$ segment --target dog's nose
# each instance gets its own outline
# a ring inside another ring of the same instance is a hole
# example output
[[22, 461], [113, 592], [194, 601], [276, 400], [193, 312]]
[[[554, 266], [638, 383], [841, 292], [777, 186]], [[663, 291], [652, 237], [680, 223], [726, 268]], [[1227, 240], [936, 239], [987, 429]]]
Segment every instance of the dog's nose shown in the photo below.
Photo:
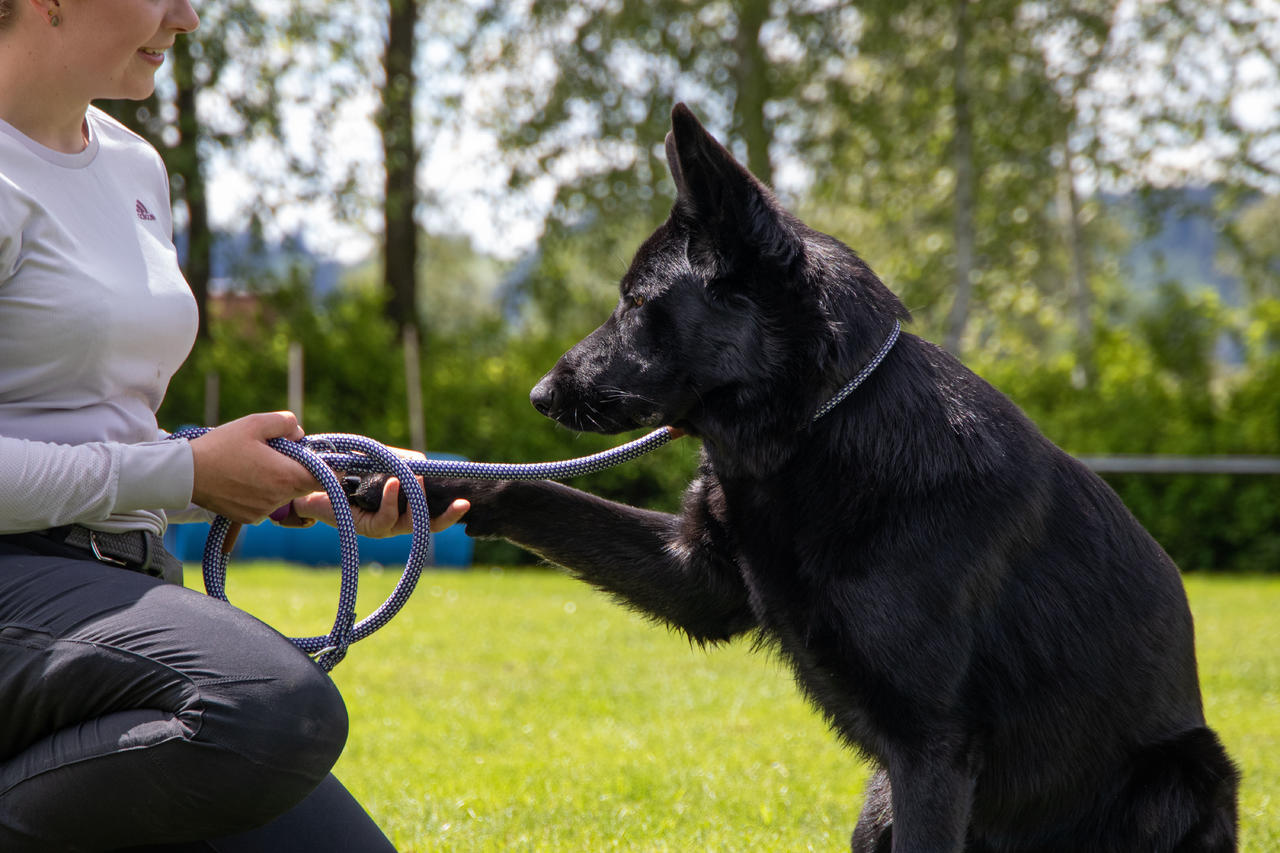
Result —
[[553, 383], [549, 376], [545, 376], [532, 390], [530, 394], [530, 401], [537, 411], [546, 416], [550, 417], [555, 401], [555, 391]]

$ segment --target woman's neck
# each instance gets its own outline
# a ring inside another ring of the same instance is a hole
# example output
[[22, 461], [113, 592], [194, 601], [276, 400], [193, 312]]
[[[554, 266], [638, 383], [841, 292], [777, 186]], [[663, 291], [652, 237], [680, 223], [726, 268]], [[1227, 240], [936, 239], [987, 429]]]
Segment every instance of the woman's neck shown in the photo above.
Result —
[[64, 86], [57, 85], [57, 76], [42, 73], [40, 59], [12, 38], [0, 40], [0, 118], [34, 141], [55, 151], [71, 154], [82, 152], [89, 142], [84, 118], [89, 103], [71, 95]]

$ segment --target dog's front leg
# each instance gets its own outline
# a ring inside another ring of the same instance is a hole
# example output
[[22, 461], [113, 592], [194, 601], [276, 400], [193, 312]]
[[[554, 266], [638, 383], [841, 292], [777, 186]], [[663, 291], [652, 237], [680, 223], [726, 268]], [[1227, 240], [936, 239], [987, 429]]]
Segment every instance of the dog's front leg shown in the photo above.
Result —
[[864, 801], [860, 816], [851, 839], [851, 853], [891, 853], [893, 820], [892, 803], [892, 793], [887, 770], [878, 766], [867, 784], [864, 796]]
[[756, 626], [744, 583], [729, 554], [722, 530], [692, 497], [683, 514], [676, 515], [646, 510], [611, 501], [548, 480], [491, 482], [427, 479], [429, 504], [440, 507], [461, 496], [473, 504], [463, 521], [471, 536], [504, 538], [563, 567], [580, 578], [624, 600], [627, 604], [676, 626], [698, 641], [722, 641]]
[[890, 759], [888, 772], [892, 805], [892, 850], [896, 853], [935, 851], [939, 853], [960, 853], [965, 847], [972, 808], [975, 776], [967, 761], [939, 743], [932, 743], [915, 750], [904, 750]]

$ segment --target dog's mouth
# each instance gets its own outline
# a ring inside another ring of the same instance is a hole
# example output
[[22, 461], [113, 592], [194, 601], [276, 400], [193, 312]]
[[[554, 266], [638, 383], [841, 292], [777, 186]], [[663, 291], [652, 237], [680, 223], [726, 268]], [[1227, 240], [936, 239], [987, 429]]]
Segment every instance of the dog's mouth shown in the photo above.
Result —
[[615, 434], [647, 426], [661, 426], [661, 419], [658, 415], [642, 418], [622, 417], [615, 413], [605, 411], [588, 404], [580, 406], [560, 408], [542, 405], [535, 403], [535, 407], [541, 414], [570, 429], [580, 432], [592, 432], [604, 434]]
[[664, 416], [642, 396], [619, 390], [606, 390], [592, 395], [591, 399], [568, 390], [548, 376], [543, 378], [530, 393], [530, 401], [539, 413], [574, 431], [614, 434], [644, 427], [656, 427], [662, 425]]

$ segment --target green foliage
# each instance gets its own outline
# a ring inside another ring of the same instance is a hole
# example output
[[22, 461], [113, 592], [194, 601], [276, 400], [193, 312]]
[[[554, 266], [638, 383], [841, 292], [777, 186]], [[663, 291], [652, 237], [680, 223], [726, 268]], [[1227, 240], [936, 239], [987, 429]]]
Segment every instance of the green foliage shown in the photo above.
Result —
[[[839, 744], [797, 691], [781, 663], [741, 642], [704, 651], [663, 627], [652, 625], [577, 582], [552, 573], [496, 570], [428, 573], [409, 604], [385, 629], [355, 647], [334, 673], [351, 712], [352, 732], [336, 771], [403, 853], [434, 851], [761, 850], [847, 850], [869, 766]], [[1186, 580], [1194, 615], [1206, 714], [1243, 770], [1240, 811], [1242, 853], [1280, 850], [1280, 815], [1273, 803], [1280, 786], [1280, 619], [1280, 578], [1199, 576]], [[334, 572], [233, 565], [229, 580], [231, 600], [288, 633], [311, 635], [332, 619], [338, 581]], [[389, 593], [396, 577], [389, 573], [362, 572], [359, 612], [366, 613]]]
[[305, 282], [294, 272], [294, 277], [276, 290], [260, 293], [247, 314], [215, 322], [209, 342], [200, 342], [173, 382], [158, 417], [165, 427], [203, 422], [205, 375], [217, 374], [220, 390], [217, 422], [225, 422], [250, 413], [285, 408], [289, 343], [301, 343], [305, 361], [305, 408], [299, 415], [309, 432], [349, 431], [384, 437], [387, 442], [405, 444], [408, 434], [403, 360], [394, 328], [378, 316], [382, 303], [378, 293], [366, 290], [336, 293], [316, 306]]
[[[800, 152], [814, 174], [807, 213], [815, 226], [841, 236], [864, 253], [911, 307], [924, 334], [938, 341], [955, 295], [961, 218], [973, 232], [975, 265], [969, 273], [973, 297], [964, 350], [975, 350], [974, 342], [1003, 334], [1043, 335], [1061, 326], [1066, 283], [1062, 214], [1058, 200], [1062, 178], [1061, 150], [1069, 119], [1050, 80], [1053, 71], [1040, 42], [1045, 24], [1018, 2], [1001, 1], [981, 4], [896, 2], [859, 4], [862, 30], [856, 51], [844, 54], [838, 72], [808, 82], [822, 93], [798, 120], [806, 125]], [[964, 164], [978, 185], [968, 209], [958, 209], [962, 163], [957, 162], [958, 115], [962, 102], [973, 121], [964, 141], [970, 151]], [[957, 68], [957, 9], [969, 17], [963, 79]], [[830, 121], [832, 110], [844, 118]]]
[[1232, 252], [1222, 259], [1230, 270], [1240, 276], [1246, 293], [1253, 299], [1280, 297], [1280, 231], [1275, 224], [1280, 218], [1280, 196], [1263, 196], [1247, 203], [1235, 223], [1235, 228], [1226, 230], [1227, 236], [1234, 238]]

